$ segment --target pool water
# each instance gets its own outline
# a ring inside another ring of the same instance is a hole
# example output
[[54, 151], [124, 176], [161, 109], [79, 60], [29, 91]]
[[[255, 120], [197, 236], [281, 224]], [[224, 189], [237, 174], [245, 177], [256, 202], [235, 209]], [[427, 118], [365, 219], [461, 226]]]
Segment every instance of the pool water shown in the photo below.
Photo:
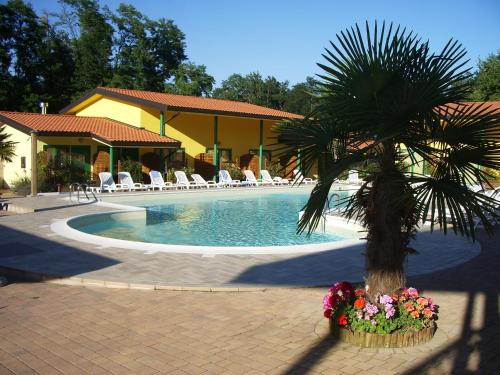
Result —
[[326, 232], [315, 232], [309, 236], [296, 234], [298, 215], [310, 195], [303, 193], [279, 193], [237, 197], [217, 196], [201, 198], [195, 197], [185, 198], [175, 202], [170, 201], [136, 204], [134, 205], [147, 208], [145, 218], [104, 219], [69, 222], [72, 227], [84, 232], [101, 236], [126, 240], [178, 245], [211, 246], [275, 246], [298, 245], [338, 241], [345, 238], [337, 234]]

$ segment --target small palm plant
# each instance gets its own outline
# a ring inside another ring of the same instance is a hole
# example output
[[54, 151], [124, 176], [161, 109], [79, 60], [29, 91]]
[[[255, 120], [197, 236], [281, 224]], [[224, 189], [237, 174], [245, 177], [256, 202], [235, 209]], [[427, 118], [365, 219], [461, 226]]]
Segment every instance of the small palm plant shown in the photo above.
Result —
[[0, 159], [5, 161], [12, 162], [12, 160], [15, 155], [15, 146], [17, 142], [12, 141], [8, 140], [10, 138], [10, 134], [8, 134], [4, 131], [6, 130], [5, 126], [1, 126], [0, 129]]
[[[460, 105], [469, 90], [466, 77], [470, 74], [463, 60], [466, 52], [458, 42], [450, 40], [439, 53], [431, 53], [427, 42], [423, 42], [413, 33], [392, 25], [370, 27], [367, 22], [364, 32], [357, 25], [340, 33], [323, 56], [327, 62], [319, 65], [322, 71], [317, 109], [303, 120], [286, 122], [277, 127], [278, 142], [284, 146], [284, 153], [291, 154], [300, 149], [302, 171], [305, 176], [315, 165], [318, 169], [318, 182], [311, 194], [298, 227], [298, 232], [313, 231], [321, 220], [332, 184], [340, 175], [367, 162], [372, 165], [358, 191], [348, 199], [345, 217], [361, 221], [367, 231], [366, 268], [370, 295], [389, 294], [405, 285], [404, 261], [408, 253], [414, 251], [407, 246], [421, 221], [430, 220], [432, 227], [436, 222], [445, 232], [450, 224], [456, 233], [474, 237], [474, 217], [479, 218], [488, 230], [492, 228], [487, 219], [488, 214], [495, 215], [495, 200], [470, 189], [472, 183], [487, 185], [488, 175], [484, 168], [500, 169], [500, 118], [486, 105]], [[430, 174], [406, 174], [404, 169], [423, 162], [428, 165]]]

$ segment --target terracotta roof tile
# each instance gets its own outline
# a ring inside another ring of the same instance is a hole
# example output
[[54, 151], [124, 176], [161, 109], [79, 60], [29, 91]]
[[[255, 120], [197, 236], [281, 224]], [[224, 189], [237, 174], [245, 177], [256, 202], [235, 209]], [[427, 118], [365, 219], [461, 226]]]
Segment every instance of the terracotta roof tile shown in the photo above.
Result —
[[[487, 111], [492, 111], [496, 114], [500, 114], [500, 101], [489, 101], [487, 102], [462, 102], [458, 104], [456, 103], [449, 103], [446, 105], [449, 109], [453, 110], [457, 109], [461, 110], [465, 110], [467, 108], [473, 107], [477, 107], [481, 106], [481, 108], [485, 108], [489, 107]], [[445, 112], [447, 108], [441, 107], [439, 109], [440, 112]]]
[[51, 135], [80, 135], [93, 137], [112, 144], [137, 144], [137, 143], [178, 146], [179, 142], [177, 140], [119, 122], [106, 118], [68, 115], [28, 113], [0, 111], [0, 121], [4, 122], [10, 125], [24, 127], [26, 131], [35, 130], [42, 134]]
[[[176, 111], [199, 112], [221, 114], [250, 117], [264, 118], [282, 120], [280, 119], [304, 118], [301, 115], [247, 103], [235, 101], [210, 98], [188, 96], [146, 91], [122, 89], [107, 87], [99, 87], [89, 94], [96, 93], [103, 95], [118, 96], [125, 100], [128, 99], [132, 101], [137, 100], [144, 101], [161, 106], [164, 106]], [[70, 105], [62, 111], [68, 110], [73, 105]]]

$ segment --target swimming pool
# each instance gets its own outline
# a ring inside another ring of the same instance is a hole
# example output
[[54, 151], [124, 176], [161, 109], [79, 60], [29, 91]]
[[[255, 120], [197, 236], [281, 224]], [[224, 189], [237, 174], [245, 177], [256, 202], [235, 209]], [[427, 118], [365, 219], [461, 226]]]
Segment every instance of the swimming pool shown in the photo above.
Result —
[[[296, 234], [298, 215], [309, 197], [310, 190], [301, 189], [296, 191], [291, 190], [271, 191], [234, 192], [205, 194], [201, 193], [168, 195], [143, 198], [134, 196], [126, 200], [128, 204], [146, 209], [141, 214], [127, 215], [119, 215], [112, 213], [80, 217], [68, 221], [69, 226], [82, 232], [103, 237], [131, 241], [173, 245], [231, 247], [289, 246], [328, 243], [352, 238], [348, 231], [318, 231], [309, 236]], [[123, 202], [123, 198], [116, 198], [119, 202]], [[341, 196], [348, 193], [340, 191]]]

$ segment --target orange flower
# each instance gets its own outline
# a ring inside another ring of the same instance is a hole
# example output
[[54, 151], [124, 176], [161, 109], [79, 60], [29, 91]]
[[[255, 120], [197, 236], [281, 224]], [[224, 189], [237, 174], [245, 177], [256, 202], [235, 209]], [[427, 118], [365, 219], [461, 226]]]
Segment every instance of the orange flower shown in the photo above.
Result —
[[421, 315], [420, 314], [418, 311], [412, 311], [411, 314], [412, 317], [416, 319], [417, 318]]
[[415, 310], [415, 309], [412, 303], [410, 302], [408, 302], [404, 304], [405, 309], [409, 312], [411, 312]]
[[417, 299], [417, 303], [422, 306], [427, 306], [428, 304], [428, 300], [425, 298], [420, 297], [420, 298]]
[[423, 313], [426, 317], [430, 319], [432, 317], [433, 313], [431, 309], [427, 308], [426, 307], [423, 311]]
[[360, 297], [361, 298], [356, 299], [354, 303], [354, 307], [358, 309], [363, 309], [365, 307], [366, 303], [365, 299]]

